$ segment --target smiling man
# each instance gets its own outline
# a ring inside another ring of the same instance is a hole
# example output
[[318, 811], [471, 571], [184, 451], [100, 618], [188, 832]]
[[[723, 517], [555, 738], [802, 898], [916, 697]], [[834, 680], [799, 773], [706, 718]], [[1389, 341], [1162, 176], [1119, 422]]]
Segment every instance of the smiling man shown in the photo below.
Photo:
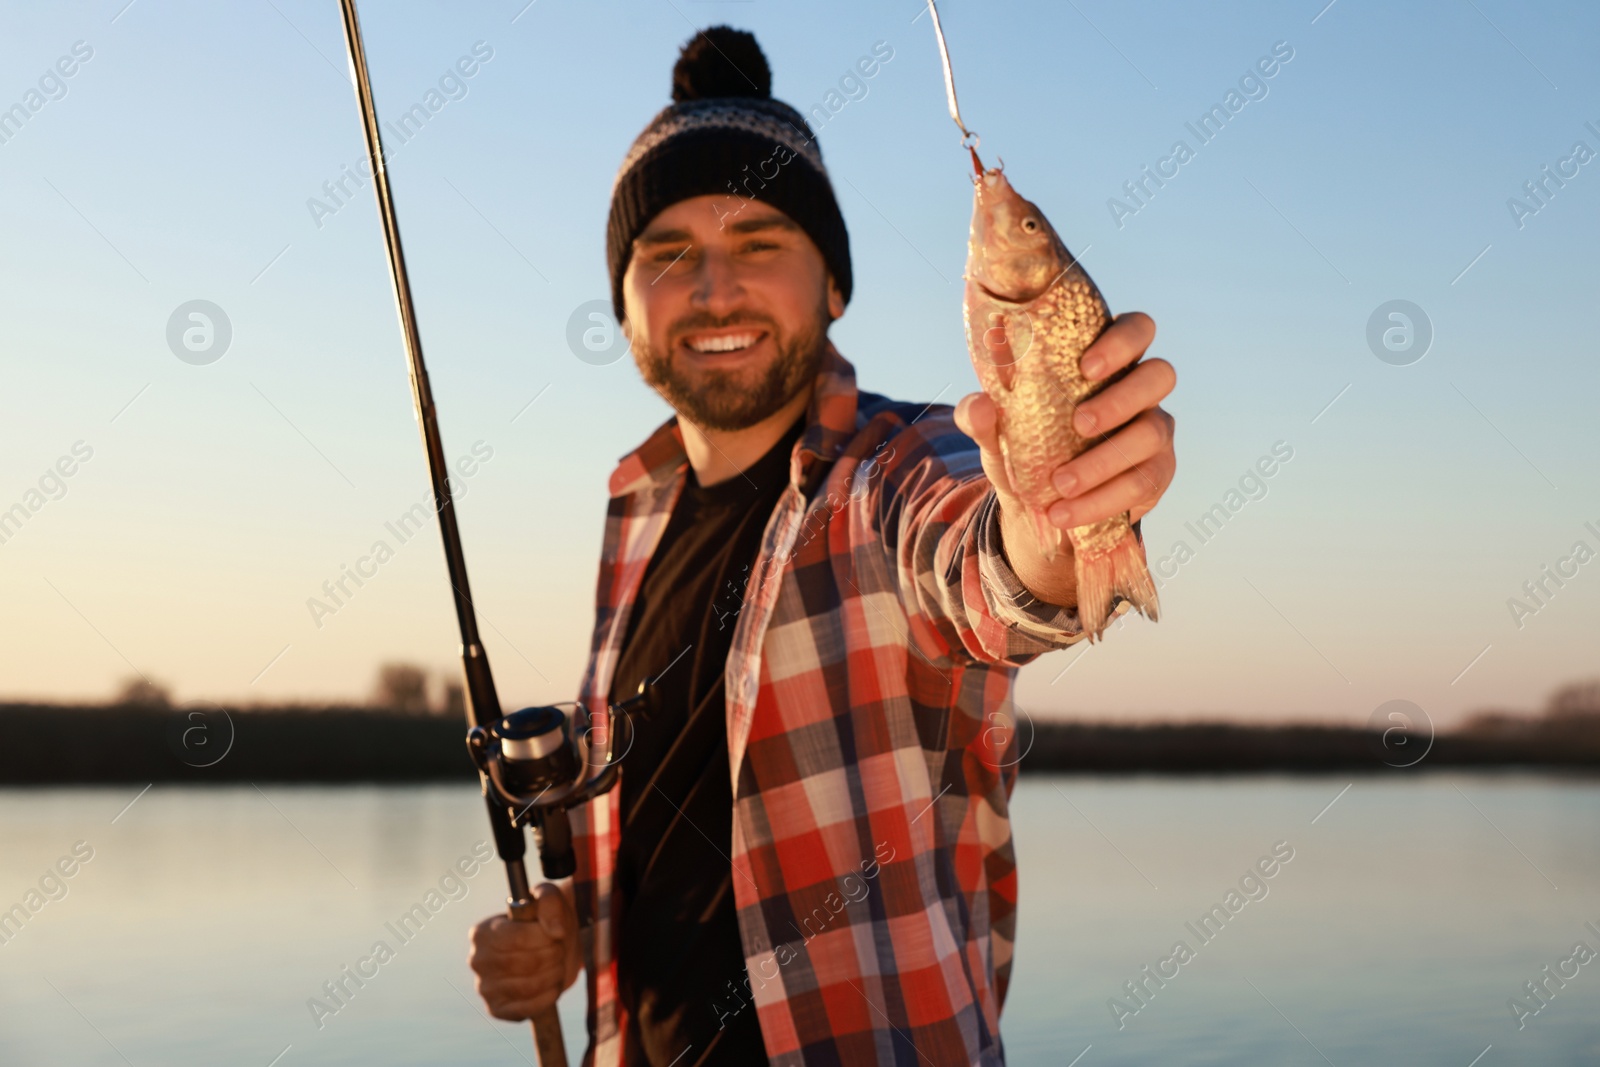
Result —
[[[674, 97], [628, 151], [614, 186], [607, 241], [614, 299], [642, 376], [677, 412], [613, 471], [591, 649], [580, 700], [597, 715], [651, 681], [653, 712], [640, 722], [617, 789], [573, 813], [579, 870], [570, 885], [539, 887], [540, 923], [488, 918], [471, 932], [479, 992], [496, 1018], [527, 1020], [587, 971], [591, 1064], [1003, 1064], [999, 1027], [1015, 939], [1016, 875], [1007, 810], [1018, 758], [1010, 691], [1019, 665], [1080, 640], [1070, 553], [1049, 561], [1025, 515], [994, 488], [999, 463], [993, 406], [981, 392], [949, 405], [899, 402], [856, 388], [855, 371], [826, 337], [852, 293], [848, 238], [817, 144], [801, 115], [770, 97], [770, 71], [752, 36], [718, 26], [687, 44], [674, 72]], [[1139, 314], [1119, 317], [1083, 357], [1091, 378], [1132, 370], [1078, 410], [1081, 432], [1109, 428], [1108, 441], [1059, 466], [1050, 520], [1063, 528], [1150, 510], [1173, 478], [1172, 419], [1157, 406], [1175, 384], [1170, 365], [1143, 357], [1155, 327]]]

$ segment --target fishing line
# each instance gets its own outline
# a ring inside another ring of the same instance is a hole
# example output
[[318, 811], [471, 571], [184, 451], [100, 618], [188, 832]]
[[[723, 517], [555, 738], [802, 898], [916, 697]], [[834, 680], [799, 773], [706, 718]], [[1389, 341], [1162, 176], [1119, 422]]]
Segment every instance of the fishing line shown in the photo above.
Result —
[[960, 115], [951, 62], [948, 48], [935, 0], [928, 0], [928, 5], [941, 58], [949, 114], [962, 133], [961, 145], [971, 151], [975, 172], [982, 176], [983, 168], [976, 151], [981, 138], [965, 125]]

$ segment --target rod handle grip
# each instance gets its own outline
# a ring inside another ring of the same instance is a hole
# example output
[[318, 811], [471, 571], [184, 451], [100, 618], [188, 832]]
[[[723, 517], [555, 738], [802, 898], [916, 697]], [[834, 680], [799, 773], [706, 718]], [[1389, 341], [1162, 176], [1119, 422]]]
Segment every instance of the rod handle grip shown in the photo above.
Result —
[[555, 1004], [532, 1016], [531, 1024], [539, 1067], [569, 1067], [560, 1019]]
[[[556, 1005], [553, 1004], [534, 1015], [531, 1020], [532, 1033], [539, 1067], [568, 1067], [563, 1031]], [[508, 912], [510, 919], [521, 922], [536, 922], [538, 917], [537, 902], [531, 899], [509, 901]]]

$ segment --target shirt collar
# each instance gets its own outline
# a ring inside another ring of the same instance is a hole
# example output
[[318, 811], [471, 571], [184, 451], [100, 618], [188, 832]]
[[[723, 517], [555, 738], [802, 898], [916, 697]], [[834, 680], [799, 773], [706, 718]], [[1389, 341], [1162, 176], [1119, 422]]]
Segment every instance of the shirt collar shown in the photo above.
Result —
[[[806, 425], [790, 456], [790, 482], [803, 490], [819, 466], [832, 462], [855, 433], [857, 401], [854, 367], [828, 341], [806, 411]], [[688, 462], [676, 414], [661, 425], [639, 446], [621, 458], [608, 480], [611, 497], [627, 496], [650, 486], [661, 486], [679, 477]]]

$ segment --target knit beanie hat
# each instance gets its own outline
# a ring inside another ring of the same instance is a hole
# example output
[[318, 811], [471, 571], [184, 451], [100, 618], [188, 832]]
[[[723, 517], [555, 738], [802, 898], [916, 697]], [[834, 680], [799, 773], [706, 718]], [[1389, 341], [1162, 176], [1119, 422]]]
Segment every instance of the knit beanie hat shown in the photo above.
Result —
[[754, 199], [780, 210], [796, 222], [817, 246], [844, 299], [849, 301], [852, 285], [848, 235], [814, 135], [803, 117], [790, 106], [771, 97], [771, 71], [753, 34], [718, 25], [699, 33], [683, 47], [673, 71], [672, 104], [657, 114], [632, 144], [614, 180], [607, 230], [607, 256], [616, 318], [624, 319], [623, 278], [637, 237], [658, 213], [682, 199], [715, 193], [729, 198], [728, 214], [736, 213], [743, 201]]

